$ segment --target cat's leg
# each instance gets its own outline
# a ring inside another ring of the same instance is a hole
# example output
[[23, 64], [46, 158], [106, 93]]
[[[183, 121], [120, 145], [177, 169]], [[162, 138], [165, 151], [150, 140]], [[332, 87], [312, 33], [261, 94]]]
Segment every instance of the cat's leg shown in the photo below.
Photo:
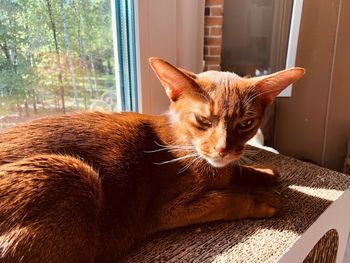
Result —
[[99, 209], [101, 196], [100, 184], [98, 176], [92, 168], [80, 160], [70, 157], [59, 155], [41, 155], [35, 157], [27, 158], [10, 164], [2, 165], [0, 169], [0, 262], [93, 262], [96, 252], [98, 231], [97, 226], [97, 214]]
[[189, 225], [215, 221], [225, 220], [226, 221], [245, 218], [258, 218], [271, 217], [275, 215], [279, 208], [279, 199], [272, 195], [265, 193], [247, 193], [225, 190], [219, 191], [210, 191], [202, 194], [192, 201], [190, 202], [183, 202], [180, 198], [173, 201], [161, 209], [157, 216], [155, 226], [156, 231], [179, 227]]
[[279, 173], [275, 170], [270, 168], [265, 167], [243, 166], [235, 166], [234, 171], [232, 175], [231, 182], [235, 185], [239, 185], [239, 186], [243, 185], [250, 186], [272, 186], [278, 184], [279, 182], [280, 177]]

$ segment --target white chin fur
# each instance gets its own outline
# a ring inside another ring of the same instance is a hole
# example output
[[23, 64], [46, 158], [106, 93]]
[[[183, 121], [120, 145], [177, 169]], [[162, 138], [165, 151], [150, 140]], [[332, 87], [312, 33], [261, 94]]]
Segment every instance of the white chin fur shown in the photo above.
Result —
[[219, 168], [221, 168], [226, 166], [232, 162], [231, 160], [225, 160], [215, 161], [208, 158], [205, 158], [208, 163], [214, 167]]

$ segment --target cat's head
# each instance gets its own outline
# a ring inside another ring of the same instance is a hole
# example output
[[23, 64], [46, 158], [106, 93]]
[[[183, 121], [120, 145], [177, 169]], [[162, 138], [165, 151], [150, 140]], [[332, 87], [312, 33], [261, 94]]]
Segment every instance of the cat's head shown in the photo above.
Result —
[[255, 135], [261, 123], [265, 109], [282, 90], [302, 77], [305, 72], [303, 68], [293, 68], [281, 71], [267, 76], [248, 78], [243, 78], [233, 73], [225, 72], [211, 71], [195, 74], [175, 67], [160, 58], [150, 58], [150, 64], [164, 87], [171, 102], [169, 114], [172, 122], [176, 125], [176, 135], [183, 143], [193, 145], [199, 155], [214, 167], [223, 167], [239, 158], [247, 141]]

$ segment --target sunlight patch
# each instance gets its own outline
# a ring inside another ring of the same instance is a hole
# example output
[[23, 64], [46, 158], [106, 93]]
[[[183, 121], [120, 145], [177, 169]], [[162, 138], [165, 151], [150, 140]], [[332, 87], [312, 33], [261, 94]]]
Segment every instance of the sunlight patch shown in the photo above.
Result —
[[325, 199], [330, 201], [334, 201], [344, 192], [342, 191], [333, 189], [317, 188], [302, 186], [294, 185], [290, 185], [289, 188], [300, 192], [320, 198]]

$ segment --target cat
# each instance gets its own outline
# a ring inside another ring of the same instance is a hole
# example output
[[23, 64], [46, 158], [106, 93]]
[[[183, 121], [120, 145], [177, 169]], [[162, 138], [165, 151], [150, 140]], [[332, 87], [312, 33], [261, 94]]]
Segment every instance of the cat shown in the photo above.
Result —
[[150, 65], [164, 87], [170, 102], [170, 108], [167, 114], [156, 116], [134, 113], [112, 113], [90, 112], [44, 118], [6, 130], [0, 134], [0, 262], [114, 262], [124, 256], [131, 247], [153, 233], [168, 229], [214, 221], [225, 221], [246, 218], [261, 218], [275, 216], [280, 206], [279, 198], [266, 191], [255, 191], [254, 185], [274, 184], [279, 174], [272, 169], [260, 167], [256, 168], [238, 165], [238, 161], [245, 147], [245, 142], [254, 136], [261, 122], [265, 109], [281, 91], [304, 75], [304, 68], [292, 68], [263, 77], [241, 78], [233, 73], [212, 71], [197, 74], [178, 68], [159, 58], [150, 58]]

